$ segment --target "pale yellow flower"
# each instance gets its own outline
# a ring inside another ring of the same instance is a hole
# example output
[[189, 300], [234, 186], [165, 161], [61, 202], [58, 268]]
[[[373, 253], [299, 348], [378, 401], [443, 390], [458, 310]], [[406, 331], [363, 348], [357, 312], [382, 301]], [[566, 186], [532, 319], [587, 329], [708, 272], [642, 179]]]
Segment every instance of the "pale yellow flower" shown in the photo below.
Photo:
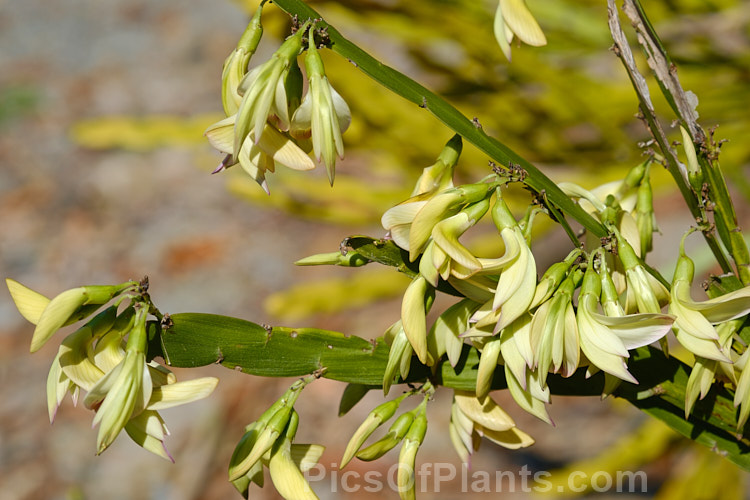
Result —
[[527, 44], [533, 46], [542, 46], [547, 44], [546, 37], [526, 5], [525, 0], [500, 0], [496, 11], [494, 23], [494, 30], [495, 36], [504, 54], [509, 61], [511, 60], [511, 50], [510, 45], [515, 35], [518, 39]]

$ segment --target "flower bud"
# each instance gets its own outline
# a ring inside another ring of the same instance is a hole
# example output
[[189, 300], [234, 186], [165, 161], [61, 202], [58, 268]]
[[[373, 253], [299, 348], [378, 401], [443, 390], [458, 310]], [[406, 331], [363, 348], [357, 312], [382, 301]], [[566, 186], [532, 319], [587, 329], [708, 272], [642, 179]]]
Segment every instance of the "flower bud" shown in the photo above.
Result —
[[340, 252], [331, 252], [318, 254], [306, 257], [295, 262], [294, 264], [300, 266], [335, 265], [345, 267], [360, 267], [367, 264], [371, 261], [354, 250], [349, 250], [345, 255]]
[[415, 479], [416, 455], [420, 446], [424, 440], [427, 428], [427, 419], [424, 411], [420, 411], [406, 434], [403, 445], [400, 451], [397, 478], [397, 482], [399, 494], [402, 500], [415, 500]]
[[372, 461], [381, 457], [400, 443], [410, 428], [415, 419], [414, 410], [400, 415], [394, 422], [389, 429], [386, 435], [379, 440], [362, 450], [356, 453], [356, 457], [364, 461]]
[[501, 340], [499, 335], [486, 340], [482, 349], [477, 372], [476, 389], [476, 397], [481, 400], [489, 394], [491, 388], [495, 370], [498, 365], [498, 361], [500, 354], [500, 348]]
[[341, 470], [346, 466], [370, 435], [381, 425], [393, 416], [406, 395], [404, 395], [394, 400], [385, 402], [378, 406], [369, 413], [365, 420], [359, 427], [348, 443], [339, 467]]
[[101, 306], [124, 291], [137, 285], [135, 282], [128, 282], [120, 285], [110, 286], [85, 286], [68, 290], [53, 298], [45, 308], [39, 319], [31, 341], [31, 352], [37, 352], [55, 332], [62, 327], [83, 307], [89, 305]]
[[257, 49], [263, 32], [261, 23], [262, 3], [256, 11], [236, 47], [224, 62], [222, 74], [222, 101], [226, 116], [230, 116], [236, 113], [242, 98], [238, 91], [239, 84], [247, 72], [249, 61]]

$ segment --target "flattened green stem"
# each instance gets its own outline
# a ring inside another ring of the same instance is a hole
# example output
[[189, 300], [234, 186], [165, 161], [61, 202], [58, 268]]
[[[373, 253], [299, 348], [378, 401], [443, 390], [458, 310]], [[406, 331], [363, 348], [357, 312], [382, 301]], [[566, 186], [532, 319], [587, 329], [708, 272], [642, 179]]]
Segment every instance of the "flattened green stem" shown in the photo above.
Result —
[[544, 192], [548, 200], [561, 211], [573, 218], [598, 237], [604, 237], [607, 233], [604, 227], [599, 222], [564, 195], [557, 185], [531, 164], [505, 145], [487, 135], [472, 121], [443, 99], [408, 77], [378, 61], [343, 36], [332, 26], [325, 22], [320, 14], [299, 0], [274, 0], [275, 4], [290, 15], [295, 15], [300, 19], [316, 19], [316, 27], [327, 28], [332, 50], [356, 65], [360, 70], [391, 91], [427, 110], [454, 131], [476, 146], [499, 165], [507, 166], [511, 164], [519, 165], [527, 174], [524, 182], [537, 193]]

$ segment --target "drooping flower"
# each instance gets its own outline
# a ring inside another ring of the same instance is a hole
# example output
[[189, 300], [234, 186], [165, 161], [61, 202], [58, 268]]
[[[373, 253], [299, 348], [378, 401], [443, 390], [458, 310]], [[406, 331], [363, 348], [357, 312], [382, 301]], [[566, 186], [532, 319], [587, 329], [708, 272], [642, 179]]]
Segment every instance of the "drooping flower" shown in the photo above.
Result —
[[453, 187], [453, 173], [462, 149], [462, 141], [460, 135], [455, 135], [444, 147], [434, 164], [424, 168], [411, 194], [411, 198], [391, 208], [385, 212], [381, 220], [381, 224], [389, 233], [398, 246], [405, 249], [409, 248], [409, 232], [414, 218], [421, 208], [425, 206], [428, 200], [437, 194]]
[[616, 316], [601, 315], [598, 310], [599, 298], [602, 292], [602, 279], [594, 268], [594, 254], [592, 254], [584, 276], [578, 301], [577, 322], [581, 349], [590, 363], [609, 374], [632, 383], [638, 382], [628, 370], [626, 359], [629, 358], [629, 350], [649, 344], [658, 340], [668, 333], [674, 318], [668, 315], [651, 313]]
[[636, 309], [642, 313], [660, 313], [663, 305], [669, 303], [670, 299], [669, 291], [653, 276], [643, 266], [629, 242], [615, 229], [617, 236], [618, 257], [624, 268], [627, 286], [626, 291], [626, 312], [631, 312], [630, 304], [634, 304]]
[[513, 217], [509, 209], [502, 198], [500, 188], [496, 189], [496, 202], [492, 212], [492, 217], [506, 244], [506, 254], [515, 255], [508, 264], [504, 266], [499, 279], [492, 305], [492, 310], [501, 312], [495, 331], [500, 331], [527, 311], [535, 293], [537, 276], [535, 259], [520, 228]]
[[[456, 415], [456, 423], [463, 421], [464, 417], [473, 423], [470, 436], [465, 434], [462, 441], [466, 447], [466, 452], [470, 455], [472, 451], [478, 449], [478, 443], [474, 447], [474, 432], [479, 438], [484, 437], [497, 444], [509, 449], [517, 449], [527, 447], [534, 443], [534, 439], [530, 436], [516, 427], [515, 421], [490, 397], [486, 397], [482, 400], [478, 399], [474, 393], [456, 390], [454, 394], [454, 400], [452, 414]], [[458, 424], [455, 430], [466, 429]]]
[[239, 155], [234, 156], [234, 138], [237, 115], [233, 115], [212, 125], [206, 130], [205, 135], [213, 147], [227, 155], [215, 172], [238, 163], [267, 193], [269, 192], [265, 176], [266, 171], [274, 172], [276, 164], [295, 170], [304, 171], [314, 169], [315, 165], [308, 155], [289, 137], [268, 123], [264, 127], [260, 140], [256, 142], [254, 138], [254, 130], [249, 132], [248, 139], [242, 142]]
[[510, 45], [515, 34], [522, 42], [532, 46], [544, 46], [547, 42], [544, 34], [526, 5], [525, 0], [499, 0], [494, 21], [494, 32], [498, 43], [507, 59], [511, 61], [511, 49]]
[[[318, 498], [303, 475], [300, 467], [295, 463], [292, 453], [292, 441], [295, 436], [298, 427], [299, 417], [296, 411], [292, 411], [282, 437], [278, 439], [271, 450], [268, 466], [271, 479], [279, 494], [286, 500], [317, 500]], [[324, 448], [319, 446], [319, 450], [315, 450], [316, 457], [312, 463], [316, 462]]]
[[291, 124], [291, 132], [293, 136], [303, 138], [312, 137], [313, 150], [316, 158], [324, 163], [330, 183], [334, 181], [336, 157], [343, 158], [344, 150], [342, 135], [347, 129], [351, 122], [351, 113], [345, 101], [330, 84], [326, 76], [322, 59], [315, 45], [314, 38], [314, 29], [308, 33], [309, 47], [305, 57], [305, 63], [309, 84], [308, 92], [298, 109], [294, 113]]
[[433, 227], [431, 239], [424, 251], [420, 263], [420, 273], [432, 286], [437, 287], [440, 276], [445, 280], [452, 274], [462, 278], [468, 278], [482, 269], [482, 264], [471, 252], [459, 242], [459, 237], [478, 222], [487, 211], [489, 207], [489, 200], [485, 199], [468, 206], [457, 214], [440, 221]]
[[290, 125], [290, 115], [287, 91], [287, 79], [290, 74], [294, 75], [297, 71], [291, 71], [296, 65], [296, 59], [302, 48], [302, 38], [306, 31], [306, 24], [286, 40], [268, 61], [252, 69], [244, 78], [239, 87], [239, 91], [242, 95], [242, 100], [239, 106], [235, 123], [233, 155], [237, 158], [241, 145], [250, 133], [254, 132], [253, 139], [256, 144], [260, 142], [265, 124], [269, 119], [283, 131], [288, 130]]
[[435, 361], [428, 357], [427, 342], [426, 315], [434, 299], [434, 289], [429, 285], [424, 277], [417, 275], [407, 288], [402, 301], [401, 315], [401, 319], [403, 330], [411, 345], [421, 362], [430, 365]]
[[677, 340], [688, 350], [698, 356], [718, 361], [731, 362], [721, 348], [719, 337], [714, 325], [732, 320], [747, 315], [750, 310], [750, 287], [745, 287], [702, 302], [697, 302], [692, 299], [690, 293], [690, 288], [694, 275], [694, 263], [684, 252], [684, 237], [681, 244], [680, 254], [675, 271], [672, 286], [672, 299], [668, 311], [676, 317], [673, 327]]
[[559, 373], [564, 377], [569, 377], [574, 373], [578, 366], [580, 358], [580, 345], [578, 328], [575, 314], [572, 304], [572, 298], [575, 290], [582, 279], [583, 273], [580, 269], [573, 269], [554, 293], [551, 298], [538, 307], [533, 316], [531, 324], [531, 335], [530, 340], [534, 357], [533, 369], [537, 370], [541, 386], [545, 386], [548, 372]]

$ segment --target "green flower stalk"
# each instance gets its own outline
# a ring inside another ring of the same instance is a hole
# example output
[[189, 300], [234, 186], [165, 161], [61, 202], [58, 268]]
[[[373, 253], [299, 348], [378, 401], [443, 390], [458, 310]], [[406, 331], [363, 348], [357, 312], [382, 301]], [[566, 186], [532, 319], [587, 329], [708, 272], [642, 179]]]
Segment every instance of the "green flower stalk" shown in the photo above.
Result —
[[329, 180], [332, 186], [334, 180], [336, 157], [343, 158], [344, 150], [342, 135], [347, 129], [351, 122], [351, 111], [344, 100], [329, 83], [325, 73], [322, 59], [315, 45], [314, 38], [314, 28], [308, 32], [309, 47], [305, 57], [305, 66], [309, 82], [309, 89], [301, 104], [292, 117], [291, 132], [294, 137], [305, 138], [312, 136], [313, 151], [319, 163], [322, 159], [326, 169]]
[[547, 42], [544, 34], [526, 5], [525, 0], [499, 0], [494, 21], [494, 30], [495, 36], [500, 47], [507, 59], [511, 61], [511, 49], [510, 45], [515, 35], [524, 43], [533, 46], [544, 46]]

